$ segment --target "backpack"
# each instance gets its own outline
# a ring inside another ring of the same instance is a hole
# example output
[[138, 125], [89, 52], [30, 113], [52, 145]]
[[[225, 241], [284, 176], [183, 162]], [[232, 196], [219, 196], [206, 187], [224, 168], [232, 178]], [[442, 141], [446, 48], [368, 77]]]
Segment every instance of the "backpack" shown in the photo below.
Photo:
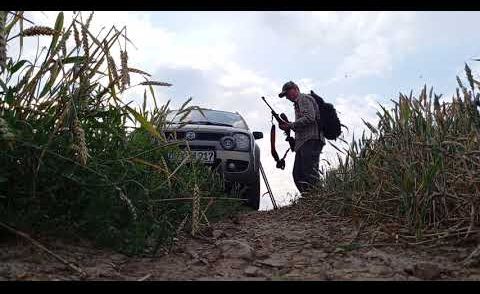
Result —
[[342, 125], [338, 117], [335, 109], [333, 105], [329, 103], [324, 102], [324, 100], [318, 95], [311, 90], [310, 94], [314, 99], [317, 103], [319, 109], [320, 115], [320, 119], [317, 121], [318, 125], [318, 130], [323, 132], [324, 137], [329, 140], [336, 140], [340, 136], [341, 132], [341, 127]]

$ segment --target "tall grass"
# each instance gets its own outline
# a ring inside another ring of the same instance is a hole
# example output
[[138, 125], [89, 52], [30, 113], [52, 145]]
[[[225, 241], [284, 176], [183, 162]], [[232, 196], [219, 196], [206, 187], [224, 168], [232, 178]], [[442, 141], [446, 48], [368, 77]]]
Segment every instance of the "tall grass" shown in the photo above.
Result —
[[355, 140], [344, 150], [338, 149], [345, 157], [338, 156], [338, 167], [325, 172], [314, 192], [304, 200], [318, 208], [333, 213], [348, 215], [372, 224], [394, 223], [397, 227], [396, 235], [406, 242], [427, 242], [450, 236], [466, 236], [478, 228], [480, 217], [480, 117], [478, 110], [480, 94], [476, 93], [480, 83], [473, 78], [470, 68], [465, 65], [468, 87], [457, 77], [459, 87], [451, 101], [440, 103], [441, 95], [434, 94], [432, 89], [423, 88], [418, 98], [401, 94], [398, 100], [393, 101], [394, 107], [391, 111], [380, 105], [381, 111], [377, 112], [378, 124], [364, 123], [372, 133], [368, 136], [362, 133], [362, 138]]
[[[127, 48], [131, 41], [126, 35], [126, 29], [113, 27], [96, 33], [90, 30], [93, 13], [85, 18], [78, 12], [68, 23], [61, 11], [52, 27], [36, 26], [28, 21], [23, 13], [1, 11], [0, 16], [0, 62], [2, 72], [0, 76], [0, 220], [30, 231], [40, 231], [92, 239], [101, 244], [111, 246], [132, 253], [153, 252], [172, 241], [181, 226], [190, 224], [195, 234], [201, 224], [208, 221], [207, 214], [218, 215], [220, 205], [229, 208], [235, 205], [216, 202], [212, 205], [204, 196], [224, 197], [221, 178], [201, 164], [167, 161], [166, 152], [176, 152], [179, 141], [167, 142], [162, 132], [166, 124], [165, 118], [169, 110], [169, 102], [158, 106], [153, 87], [172, 85], [150, 79], [150, 74], [129, 65]], [[25, 59], [22, 53], [24, 38], [49, 38], [51, 44], [46, 48], [39, 47], [33, 60]], [[123, 94], [133, 87], [145, 87], [144, 105], [138, 109], [123, 101]], [[141, 75], [145, 80], [137, 85], [130, 85], [130, 75]], [[180, 109], [181, 116], [193, 109], [188, 100]], [[147, 99], [154, 99], [154, 109], [146, 109]], [[8, 52], [15, 44], [20, 48], [19, 57], [15, 57], [19, 52]], [[120, 49], [120, 56], [113, 56], [114, 49]], [[173, 200], [179, 198], [188, 198], [193, 196], [194, 200]]]

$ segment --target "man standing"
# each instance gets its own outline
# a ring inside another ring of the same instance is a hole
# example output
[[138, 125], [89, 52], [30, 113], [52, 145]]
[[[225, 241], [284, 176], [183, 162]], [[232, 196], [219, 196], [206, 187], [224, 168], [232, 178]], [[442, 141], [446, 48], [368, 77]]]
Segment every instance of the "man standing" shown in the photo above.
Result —
[[325, 140], [323, 134], [319, 133], [317, 121], [319, 118], [319, 111], [318, 106], [314, 98], [306, 94], [301, 93], [298, 86], [293, 81], [283, 84], [282, 91], [279, 95], [280, 98], [285, 97], [289, 100], [294, 103], [295, 115], [295, 122], [283, 123], [278, 126], [285, 131], [289, 129], [295, 131], [295, 145], [294, 150], [296, 154], [293, 172], [294, 181], [298, 189], [302, 194], [308, 190], [311, 186], [315, 184], [319, 177], [318, 171], [319, 167], [319, 159], [322, 149], [325, 144]]

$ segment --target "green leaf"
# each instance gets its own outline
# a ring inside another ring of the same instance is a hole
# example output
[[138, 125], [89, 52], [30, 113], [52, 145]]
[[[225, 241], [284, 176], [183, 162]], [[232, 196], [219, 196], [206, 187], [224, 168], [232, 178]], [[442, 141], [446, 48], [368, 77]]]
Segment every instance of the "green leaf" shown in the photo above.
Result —
[[8, 60], [6, 68], [7, 66], [7, 69], [10, 69], [12, 66], [13, 62], [11, 58], [9, 59]]
[[1, 176], [0, 177], [0, 183], [8, 182], [8, 179]]
[[161, 135], [151, 123], [147, 121], [147, 119], [140, 114], [129, 106], [125, 106], [125, 107], [129, 113], [130, 112], [139, 123], [140, 121], [141, 126], [145, 129], [152, 135], [157, 138], [161, 138]]
[[63, 64], [76, 63], [83, 63], [85, 60], [85, 56], [74, 56], [72, 57], [68, 57], [63, 59], [62, 62]]
[[180, 110], [186, 109], [185, 108], [188, 104], [189, 103], [190, 103], [193, 98], [191, 97], [185, 101], [180, 108]]
[[153, 85], [149, 85], [149, 89], [153, 99], [155, 108], [156, 109], [158, 108], [155, 95], [154, 90], [152, 86]]
[[394, 120], [392, 116], [391, 116], [389, 111], [383, 106], [380, 103], [379, 105], [384, 112], [384, 113], [388, 118], [391, 122], [394, 122]]
[[40, 99], [42, 97], [49, 92], [53, 85], [60, 72], [60, 68], [58, 67], [56, 68], [55, 68], [51, 74], [49, 79], [45, 86], [44, 87], [40, 95]]
[[21, 20], [21, 16], [23, 15], [23, 11], [18, 11], [20, 12], [17, 12], [14, 18], [5, 28], [5, 35], [8, 36], [11, 30], [16, 23], [20, 20]]
[[13, 92], [14, 92], [13, 88], [9, 87], [6, 95], [5, 98], [6, 103], [9, 103], [7, 104], [12, 105], [14, 102], [14, 97]]
[[14, 65], [13, 66], [10, 71], [12, 75], [16, 72], [27, 62], [29, 61], [27, 60], [21, 60]]
[[40, 98], [47, 94], [50, 90], [52, 86], [52, 83], [53, 85], [51, 78], [46, 84], [42, 90], [42, 92], [40, 94]]
[[[376, 128], [368, 122], [366, 121], [362, 118], [363, 123], [369, 128], [371, 132], [376, 134], [377, 132]], [[365, 134], [362, 134], [362, 138], [364, 135]]]
[[[20, 35], [19, 44], [20, 46], [19, 51], [19, 55], [20, 57], [23, 51], [24, 38], [23, 35]], [[21, 19], [19, 23], [20, 31], [21, 33], [23, 30], [23, 19]]]
[[8, 91], [7, 86], [3, 80], [0, 80], [0, 86], [2, 87], [3, 91], [3, 93], [6, 93]]
[[143, 113], [145, 113], [146, 109], [147, 102], [145, 101], [147, 101], [146, 88], [144, 91], [144, 97], [142, 109]]
[[54, 35], [52, 38], [52, 40], [49, 51], [50, 52], [55, 48], [59, 39], [60, 35], [62, 31], [64, 20], [64, 13], [62, 12], [60, 12], [57, 16], [54, 29], [55, 31]]

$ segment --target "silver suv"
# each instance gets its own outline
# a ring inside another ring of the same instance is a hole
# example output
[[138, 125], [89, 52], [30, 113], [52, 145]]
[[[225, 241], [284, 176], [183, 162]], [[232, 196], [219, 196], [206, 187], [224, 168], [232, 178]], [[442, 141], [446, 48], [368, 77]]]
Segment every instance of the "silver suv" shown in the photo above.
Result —
[[[215, 168], [224, 175], [227, 187], [231, 187], [235, 184], [239, 184], [242, 188], [241, 197], [248, 199], [248, 205], [257, 210], [259, 209], [260, 195], [260, 175], [259, 171], [260, 161], [260, 150], [255, 140], [263, 138], [263, 132], [251, 132], [242, 116], [237, 113], [202, 108], [201, 112], [197, 110], [192, 110], [187, 117], [181, 118], [183, 114], [173, 111], [166, 117], [169, 124], [165, 131], [165, 137], [186, 140], [194, 158], [198, 159], [205, 164]], [[180, 145], [180, 149], [185, 149], [187, 145]], [[179, 120], [182, 119], [183, 126]]]

